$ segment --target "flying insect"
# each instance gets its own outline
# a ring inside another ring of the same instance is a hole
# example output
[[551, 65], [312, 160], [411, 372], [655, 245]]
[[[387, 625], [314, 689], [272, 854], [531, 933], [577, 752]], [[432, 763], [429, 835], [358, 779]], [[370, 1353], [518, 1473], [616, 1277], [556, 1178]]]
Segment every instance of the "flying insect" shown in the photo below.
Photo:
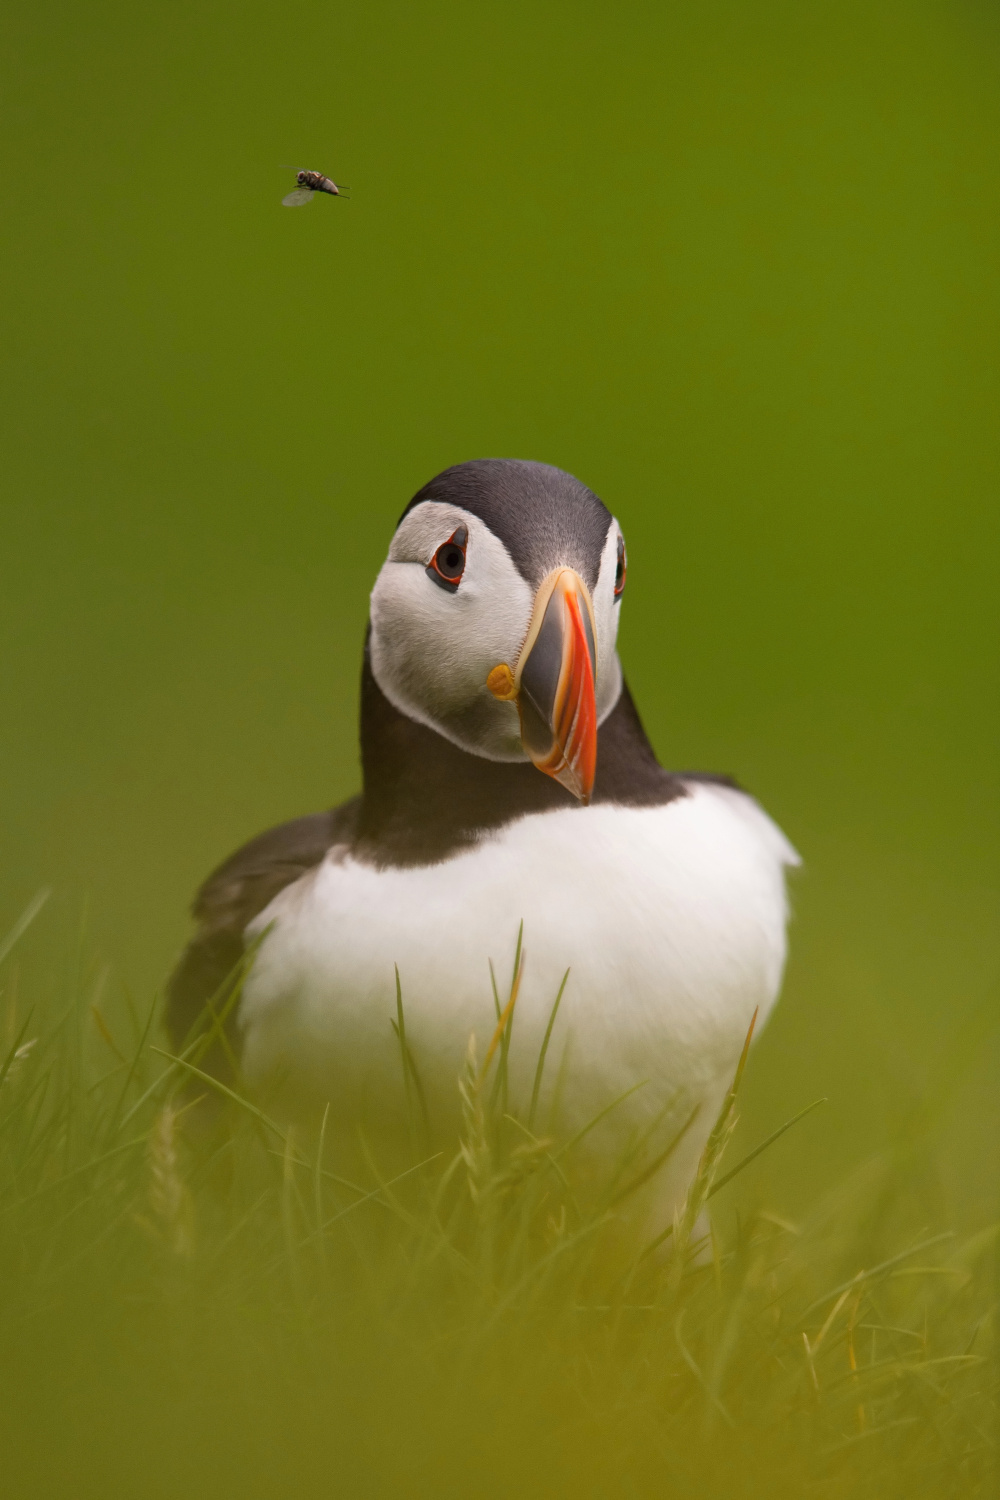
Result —
[[302, 206], [311, 202], [315, 194], [319, 192], [340, 196], [343, 190], [327, 176], [315, 171], [299, 170], [296, 174], [297, 187], [282, 199], [283, 206]]

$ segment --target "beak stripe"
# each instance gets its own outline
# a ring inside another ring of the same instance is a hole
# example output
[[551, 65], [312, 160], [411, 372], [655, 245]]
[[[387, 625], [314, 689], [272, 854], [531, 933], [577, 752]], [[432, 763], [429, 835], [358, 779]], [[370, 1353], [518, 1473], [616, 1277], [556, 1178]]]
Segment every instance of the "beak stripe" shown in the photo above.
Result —
[[584, 804], [589, 803], [596, 773], [597, 725], [595, 682], [596, 660], [595, 633], [592, 604], [584, 581], [572, 568], [566, 567], [551, 572], [538, 590], [527, 635], [514, 672], [506, 663], [500, 663], [489, 672], [485, 687], [500, 701], [517, 701], [522, 745], [535, 766], [561, 783]]
[[589, 802], [596, 771], [596, 709], [592, 612], [584, 583], [572, 569], [563, 568], [540, 589], [533, 626], [518, 664], [519, 706], [522, 726], [522, 742], [537, 767], [558, 781], [583, 803]]

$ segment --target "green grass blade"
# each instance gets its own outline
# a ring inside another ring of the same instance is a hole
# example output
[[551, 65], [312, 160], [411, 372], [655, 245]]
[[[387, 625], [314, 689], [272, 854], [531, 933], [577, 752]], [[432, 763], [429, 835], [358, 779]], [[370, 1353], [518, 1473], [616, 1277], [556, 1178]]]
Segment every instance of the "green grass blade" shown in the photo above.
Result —
[[722, 1176], [716, 1179], [706, 1197], [711, 1198], [762, 1154], [784, 1134], [820, 1106], [829, 1101], [824, 1097], [814, 1101], [799, 1112], [771, 1134], [763, 1142], [742, 1158], [740, 1162]]
[[430, 1138], [430, 1121], [426, 1097], [413, 1052], [406, 1034], [405, 1019], [398, 966], [394, 966], [395, 972], [397, 1015], [396, 1020], [391, 1022], [399, 1044], [406, 1099], [408, 1126], [411, 1139], [411, 1149], [415, 1149], [415, 1130], [412, 1111], [412, 1094], [415, 1094], [422, 1119], [425, 1147]]
[[630, 1097], [643, 1088], [648, 1087], [649, 1079], [640, 1081], [619, 1095], [595, 1115], [566, 1142], [558, 1149], [555, 1155], [560, 1157], [568, 1153], [594, 1129], [602, 1121]]
[[[163, 1083], [173, 1075], [178, 1066], [190, 1066], [182, 1056], [171, 1062], [171, 1065], [152, 1082], [122, 1118], [116, 1128], [116, 1133], [126, 1127], [152, 1097]], [[149, 1051], [165, 1057], [171, 1057], [172, 1055], [151, 1046]], [[192, 1042], [187, 1050], [191, 1050], [196, 1046], [197, 1042]]]
[[700, 1105], [696, 1104], [678, 1133], [673, 1138], [668, 1145], [647, 1168], [611, 1197], [606, 1204], [609, 1208], [619, 1203], [650, 1181], [669, 1160], [691, 1127], [700, 1112]]
[[314, 1215], [317, 1228], [322, 1224], [325, 1210], [323, 1203], [323, 1159], [328, 1121], [331, 1103], [327, 1101], [324, 1110], [318, 1139], [314, 1167], [313, 1182]]
[[528, 1129], [533, 1129], [544, 1071], [547, 1052], [563, 994], [570, 974], [571, 969], [567, 968], [561, 982], [551, 1011], [537, 1062], [534, 1079], [528, 1118]]
[[118, 1145], [104, 1152], [90, 1161], [68, 1172], [54, 1181], [46, 1183], [36, 1189], [33, 1195], [34, 1200], [63, 1187], [69, 1182], [95, 1169], [103, 1163], [137, 1147], [148, 1145], [148, 1138], [145, 1134]]
[[396, 1004], [396, 1019], [394, 1026], [400, 1053], [400, 1062], [403, 1080], [408, 1132], [410, 1138], [411, 1152], [415, 1150], [415, 1134], [413, 1112], [412, 1090], [401, 988], [401, 983], [398, 965], [394, 964]]
[[904, 1251], [879, 1263], [870, 1269], [860, 1271], [857, 1275], [829, 1290], [810, 1304], [799, 1316], [800, 1322], [826, 1303], [852, 1288], [880, 1275], [926, 1249], [954, 1238], [954, 1231], [946, 1231], [924, 1240]]
[[[501, 1118], [507, 1114], [508, 1104], [508, 1058], [516, 1004], [523, 978], [523, 959], [522, 952], [523, 918], [519, 929], [508, 1001], [502, 1014], [503, 1024], [500, 1029], [499, 1054], [498, 1066], [491, 1094], [489, 1111], [491, 1118], [495, 1118], [498, 1104]], [[493, 980], [494, 997], [496, 997], [496, 986]], [[491, 963], [490, 968], [492, 981], [493, 972]]]
[[126, 1079], [110, 1119], [107, 1134], [109, 1139], [115, 1132], [118, 1118], [139, 1066], [140, 1061], [147, 1043], [158, 1001], [154, 996], [132, 1060]]
[[234, 1103], [278, 1136], [284, 1144], [288, 1135], [273, 1121], [254, 1105], [221, 1082], [182, 1057], [175, 1056], [157, 1047], [150, 1047], [151, 1051], [166, 1059], [174, 1066], [182, 1068]]
[[311, 1234], [302, 1241], [303, 1246], [352, 1213], [366, 1202], [377, 1201], [387, 1208], [394, 1207], [385, 1197], [386, 1189], [395, 1185], [420, 1171], [440, 1157], [440, 1152], [435, 1155], [413, 1165], [384, 1183], [380, 1181], [376, 1188], [363, 1192], [361, 1197], [326, 1220]]

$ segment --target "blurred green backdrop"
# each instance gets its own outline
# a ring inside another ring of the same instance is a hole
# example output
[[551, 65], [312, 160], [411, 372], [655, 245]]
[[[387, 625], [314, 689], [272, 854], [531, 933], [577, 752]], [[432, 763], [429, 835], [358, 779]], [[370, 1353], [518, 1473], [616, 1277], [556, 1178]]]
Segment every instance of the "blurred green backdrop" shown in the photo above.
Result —
[[[356, 787], [356, 683], [368, 591], [404, 501], [443, 465], [484, 454], [541, 458], [570, 469], [599, 491], [623, 522], [631, 551], [622, 656], [663, 761], [736, 772], [776, 816], [803, 853], [786, 997], [757, 1054], [748, 1108], [762, 1129], [821, 1092], [832, 1099], [770, 1170], [813, 1181], [882, 1142], [913, 1108], [951, 1090], [942, 1121], [967, 1163], [966, 1188], [985, 1190], [1000, 1057], [992, 1025], [998, 966], [995, 628], [1000, 231], [1000, 18], [986, 2], [721, 0], [702, 4], [261, 3], [10, 0], [3, 14], [3, 482], [0, 596], [1, 923], [48, 882], [65, 914], [87, 904], [90, 938], [136, 992], [151, 993], [184, 937], [190, 891], [215, 861], [264, 825], [342, 798]], [[287, 162], [350, 183], [354, 197], [286, 212]]]

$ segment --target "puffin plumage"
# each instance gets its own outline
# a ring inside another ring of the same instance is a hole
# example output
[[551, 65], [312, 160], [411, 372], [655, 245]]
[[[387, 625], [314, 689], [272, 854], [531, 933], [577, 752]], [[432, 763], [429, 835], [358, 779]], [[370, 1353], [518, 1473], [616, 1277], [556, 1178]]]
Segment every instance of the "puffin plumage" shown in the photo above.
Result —
[[570, 970], [551, 1045], [545, 1108], [558, 1097], [561, 1124], [572, 1130], [637, 1082], [643, 1086], [608, 1117], [604, 1150], [659, 1121], [664, 1133], [697, 1114], [657, 1185], [656, 1214], [671, 1213], [711, 1124], [756, 1008], [764, 1020], [780, 989], [786, 946], [785, 870], [799, 857], [756, 802], [727, 777], [664, 770], [655, 757], [622, 674], [615, 646], [624, 577], [624, 542], [617, 521], [586, 485], [550, 465], [484, 459], [445, 470], [415, 495], [402, 516], [373, 592], [361, 687], [362, 793], [335, 809], [294, 820], [257, 837], [221, 865], [202, 886], [192, 907], [199, 927], [169, 982], [167, 1021], [179, 1040], [255, 940], [260, 943], [240, 999], [236, 1029], [245, 1078], [295, 1113], [330, 1102], [332, 1123], [351, 1134], [359, 1122], [389, 1137], [400, 1125], [399, 1050], [391, 1027], [398, 965], [409, 1037], [433, 1115], [448, 1121], [457, 1102], [456, 1081], [471, 1031], [484, 1050], [496, 1021], [488, 961], [509, 976], [521, 921], [526, 960], [510, 1057], [512, 1097], [530, 1090], [537, 1054], [562, 977]]

